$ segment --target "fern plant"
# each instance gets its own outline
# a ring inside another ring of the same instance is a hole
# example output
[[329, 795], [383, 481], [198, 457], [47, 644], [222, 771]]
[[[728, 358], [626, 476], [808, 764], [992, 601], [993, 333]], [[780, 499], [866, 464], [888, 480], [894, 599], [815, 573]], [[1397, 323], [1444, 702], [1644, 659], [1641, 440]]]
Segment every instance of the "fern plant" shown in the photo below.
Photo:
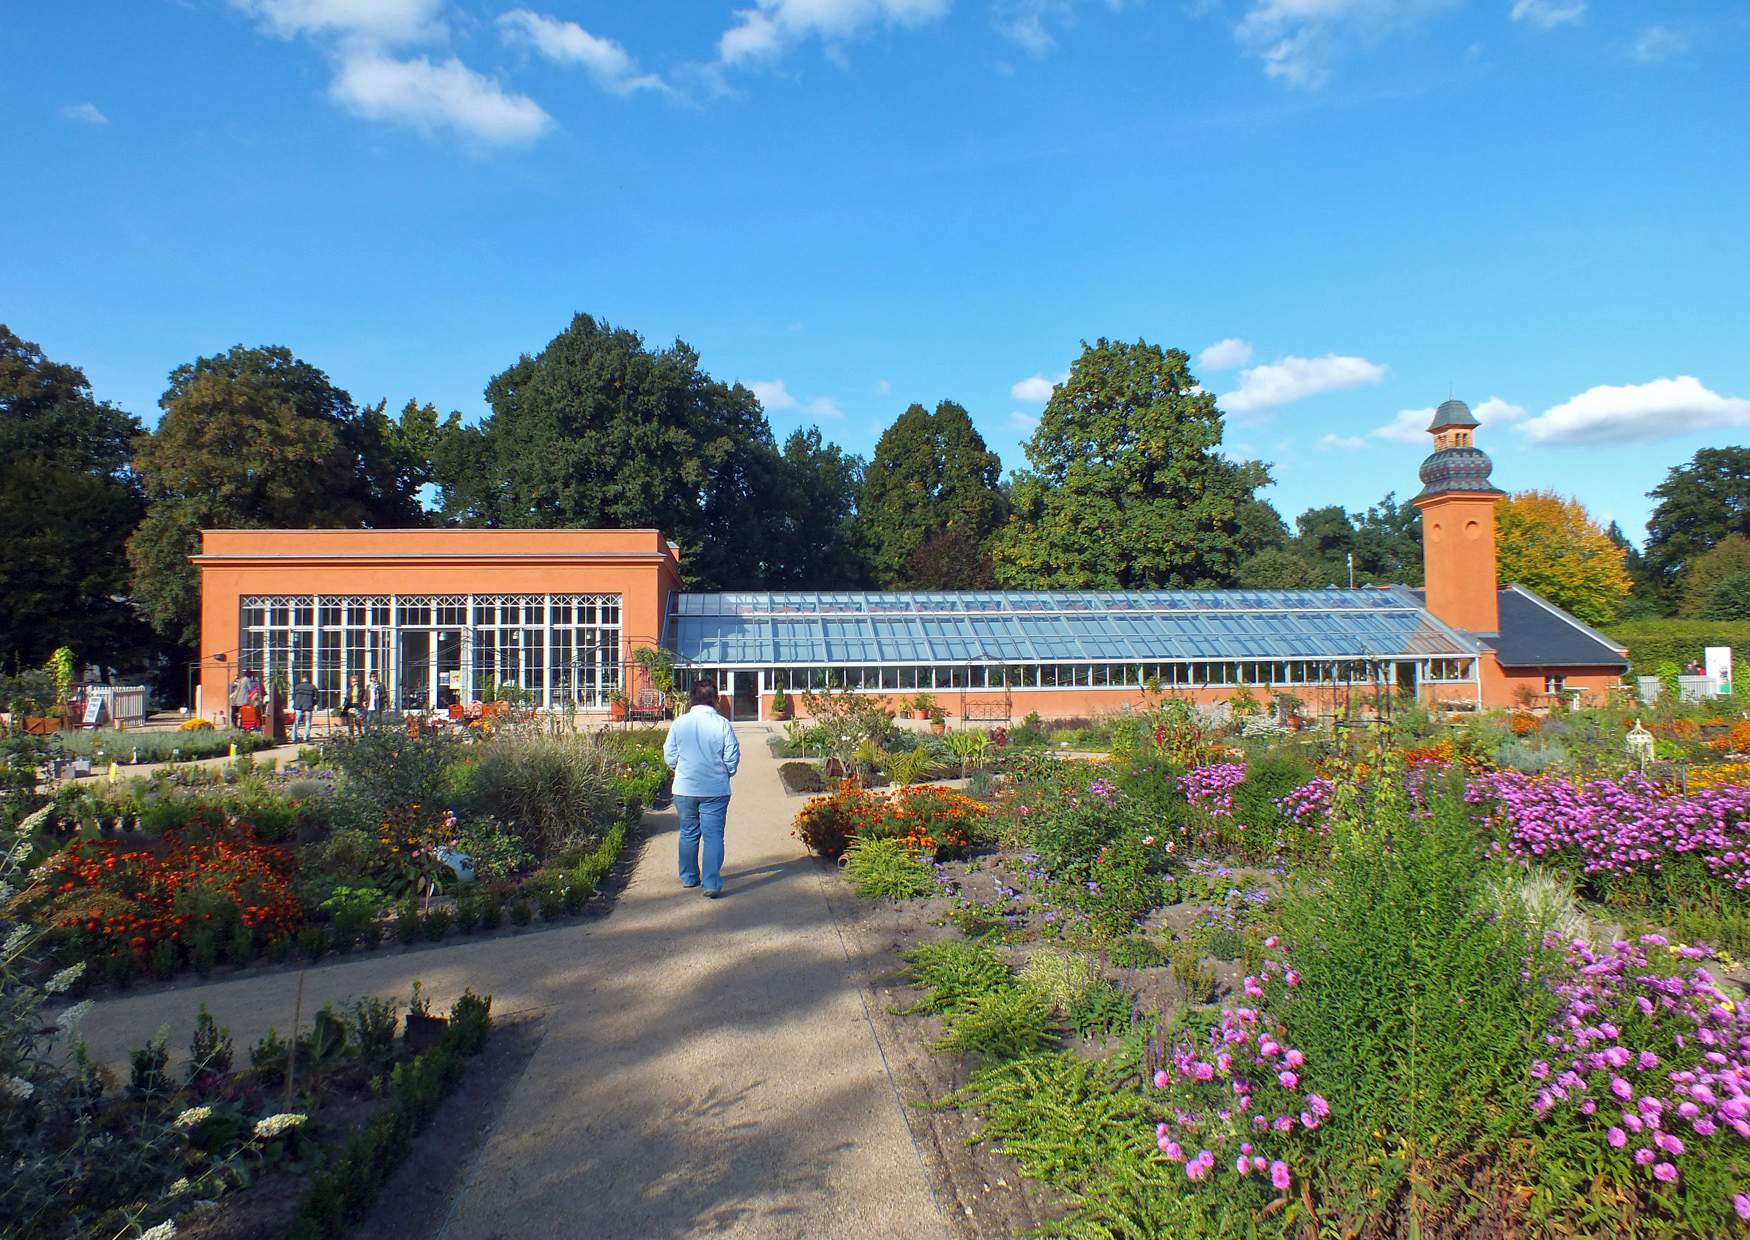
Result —
[[919, 943], [903, 953], [910, 981], [927, 992], [926, 997], [906, 1012], [950, 1013], [962, 1010], [979, 997], [1016, 985], [1014, 977], [1001, 952], [986, 944], [952, 940], [936, 943]]
[[865, 898], [899, 901], [927, 894], [934, 888], [933, 871], [902, 840], [893, 838], [861, 838], [853, 841], [841, 858], [841, 867], [859, 895]]

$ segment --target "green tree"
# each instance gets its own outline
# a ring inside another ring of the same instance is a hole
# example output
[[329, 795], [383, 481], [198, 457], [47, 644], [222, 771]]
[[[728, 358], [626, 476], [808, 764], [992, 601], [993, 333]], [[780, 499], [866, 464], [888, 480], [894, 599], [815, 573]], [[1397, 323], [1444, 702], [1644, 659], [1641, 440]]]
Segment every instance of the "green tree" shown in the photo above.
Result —
[[449, 429], [435, 452], [435, 473], [448, 517], [464, 523], [517, 528], [570, 527], [657, 528], [682, 547], [682, 571], [695, 587], [745, 587], [765, 582], [777, 557], [771, 530], [782, 470], [771, 429], [755, 395], [742, 385], [725, 385], [702, 371], [696, 352], [679, 339], [668, 348], [650, 349], [636, 333], [580, 314], [536, 356], [525, 356], [490, 380], [485, 392], [492, 412], [478, 427]]
[[1213, 395], [1198, 388], [1183, 350], [1101, 340], [1084, 346], [1067, 379], [1057, 386], [1025, 451], [1031, 468], [1016, 475], [1012, 491], [1014, 515], [992, 544], [999, 581], [1016, 588], [1133, 588], [1231, 585], [1246, 551], [1240, 515], [1270, 477], [1262, 462], [1233, 462], [1219, 455], [1224, 420]]
[[49, 361], [39, 348], [0, 324], [0, 531], [0, 660], [8, 667], [39, 665], [58, 646], [73, 640], [87, 659], [112, 667], [144, 658], [151, 636], [126, 598], [128, 573], [124, 542], [141, 519], [143, 505], [138, 483], [127, 467], [141, 426], [133, 416], [94, 398], [85, 374], [76, 367]]
[[1413, 505], [1397, 503], [1394, 492], [1388, 492], [1381, 501], [1353, 520], [1355, 531], [1354, 546], [1357, 580], [1375, 584], [1421, 585], [1423, 581], [1422, 525], [1419, 511]]
[[1723, 538], [1709, 550], [1693, 559], [1688, 565], [1679, 583], [1678, 614], [1689, 618], [1729, 618], [1714, 615], [1716, 589], [1727, 580], [1750, 573], [1750, 539], [1740, 534], [1730, 534]]
[[934, 591], [981, 589], [994, 589], [998, 584], [988, 542], [961, 528], [948, 528], [931, 533], [918, 545], [907, 562], [905, 579], [909, 588]]
[[769, 586], [851, 589], [865, 588], [869, 580], [869, 567], [863, 549], [856, 505], [864, 466], [861, 458], [825, 441], [817, 427], [795, 430], [786, 438], [780, 460], [780, 479], [772, 508], [775, 519], [773, 535], [774, 556], [764, 577]]
[[922, 565], [915, 554], [933, 536], [952, 531], [960, 548], [980, 546], [1000, 525], [1006, 513], [1006, 499], [1000, 487], [1000, 459], [987, 446], [962, 405], [944, 399], [931, 411], [912, 403], [881, 436], [865, 473], [858, 508], [877, 582], [884, 588], [920, 587], [927, 576], [934, 588], [971, 588], [976, 583], [946, 571], [953, 565], [964, 567], [983, 558], [954, 554], [946, 564]]
[[1302, 589], [1324, 584], [1319, 569], [1298, 552], [1287, 547], [1267, 547], [1243, 561], [1238, 568], [1237, 585], [1246, 589], [1265, 590]]
[[1623, 552], [1577, 501], [1550, 492], [1526, 491], [1501, 500], [1497, 513], [1497, 564], [1500, 583], [1524, 585], [1591, 625], [1606, 624], [1615, 616], [1633, 586], [1623, 565]]
[[1740, 572], [1718, 580], [1709, 592], [1705, 615], [1706, 619], [1739, 621], [1750, 620], [1750, 572]]
[[1750, 535], [1750, 447], [1701, 448], [1687, 464], [1671, 468], [1663, 481], [1648, 494], [1657, 503], [1649, 519], [1645, 555], [1649, 575], [1669, 597], [1687, 566], [1730, 534]]
[[1278, 511], [1269, 501], [1255, 497], [1240, 506], [1238, 521], [1239, 535], [1245, 548], [1253, 554], [1269, 549], [1289, 549], [1293, 542], [1289, 528]]
[[1623, 551], [1623, 564], [1633, 584], [1630, 595], [1617, 614], [1619, 620], [1655, 617], [1663, 613], [1666, 603], [1661, 584], [1654, 579], [1645, 558], [1614, 519], [1605, 530], [1612, 543]]
[[160, 405], [164, 413], [153, 433], [139, 440], [133, 462], [151, 506], [127, 545], [136, 600], [158, 630], [192, 647], [197, 639], [198, 580], [188, 557], [196, 552], [202, 527], [266, 528], [399, 526], [422, 523], [418, 494], [420, 469], [408, 466], [393, 443], [396, 431], [380, 406], [362, 411], [320, 371], [282, 347], [249, 348], [239, 345], [221, 355], [200, 358], [173, 371]]
[[1341, 505], [1329, 505], [1306, 510], [1296, 518], [1297, 536], [1294, 544], [1302, 559], [1312, 566], [1316, 585], [1347, 585], [1349, 577], [1349, 557], [1356, 547], [1356, 529], [1346, 510]]

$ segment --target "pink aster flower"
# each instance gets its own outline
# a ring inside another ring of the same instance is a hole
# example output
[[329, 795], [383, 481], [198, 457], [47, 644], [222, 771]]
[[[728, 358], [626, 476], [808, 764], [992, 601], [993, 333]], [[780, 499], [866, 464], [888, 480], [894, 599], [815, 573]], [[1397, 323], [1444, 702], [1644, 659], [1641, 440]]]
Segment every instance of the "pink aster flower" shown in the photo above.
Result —
[[1614, 1148], [1623, 1148], [1627, 1142], [1627, 1135], [1621, 1127], [1612, 1126], [1608, 1130], [1606, 1135], [1608, 1143]]
[[1739, 1193], [1732, 1196], [1732, 1203], [1735, 1211], [1741, 1219], [1750, 1220], [1750, 1194]]
[[1284, 1053], [1284, 1063], [1290, 1068], [1297, 1068], [1303, 1065], [1304, 1061], [1304, 1055], [1297, 1049], [1291, 1048]]
[[1677, 1168], [1669, 1162], [1658, 1162], [1653, 1169], [1653, 1173], [1656, 1179], [1667, 1183], [1676, 1181], [1678, 1177]]
[[1286, 1089], [1293, 1089], [1297, 1087], [1299, 1080], [1298, 1074], [1287, 1070], [1279, 1072], [1278, 1077], [1279, 1084]]
[[1288, 1166], [1284, 1161], [1279, 1159], [1270, 1164], [1271, 1183], [1278, 1191], [1286, 1191], [1290, 1186], [1291, 1178]]
[[1154, 1086], [1158, 1089], [1163, 1089], [1168, 1086], [1170, 1079], [1168, 1072], [1163, 1069], [1156, 1071], [1153, 1080]]

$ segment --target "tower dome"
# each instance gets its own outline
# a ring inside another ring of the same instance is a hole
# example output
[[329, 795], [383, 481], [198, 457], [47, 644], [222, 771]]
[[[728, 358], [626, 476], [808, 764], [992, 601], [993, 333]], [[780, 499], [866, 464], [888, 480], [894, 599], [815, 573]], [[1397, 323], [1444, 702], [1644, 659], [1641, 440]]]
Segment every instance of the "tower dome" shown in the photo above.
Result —
[[1492, 462], [1487, 454], [1474, 446], [1456, 446], [1438, 450], [1425, 459], [1418, 472], [1423, 486], [1422, 497], [1453, 491], [1468, 492], [1499, 492], [1491, 482]]

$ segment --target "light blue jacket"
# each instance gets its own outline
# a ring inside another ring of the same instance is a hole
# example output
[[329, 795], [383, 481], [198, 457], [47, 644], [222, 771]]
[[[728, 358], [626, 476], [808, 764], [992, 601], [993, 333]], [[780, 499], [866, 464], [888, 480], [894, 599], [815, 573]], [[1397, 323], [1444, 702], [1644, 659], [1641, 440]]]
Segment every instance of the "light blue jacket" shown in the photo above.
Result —
[[670, 727], [664, 751], [665, 762], [675, 771], [673, 793], [680, 796], [725, 797], [730, 795], [730, 780], [739, 767], [740, 748], [730, 723], [712, 706], [696, 705]]

